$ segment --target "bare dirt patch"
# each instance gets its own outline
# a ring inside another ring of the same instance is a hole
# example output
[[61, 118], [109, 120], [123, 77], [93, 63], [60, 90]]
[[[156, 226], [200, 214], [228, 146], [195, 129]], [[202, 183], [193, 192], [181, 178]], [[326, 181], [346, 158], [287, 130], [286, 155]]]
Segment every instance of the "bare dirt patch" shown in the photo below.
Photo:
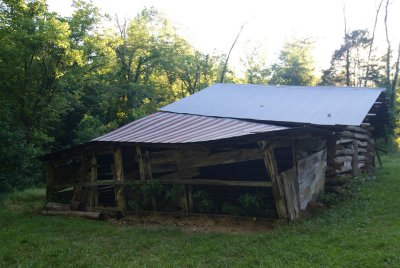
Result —
[[127, 215], [123, 219], [117, 220], [113, 219], [109, 221], [121, 226], [140, 226], [152, 228], [178, 228], [185, 231], [204, 232], [238, 233], [263, 232], [272, 230], [274, 225], [280, 220], [272, 219], [242, 217], [219, 215], [187, 214], [177, 214], [159, 213], [156, 212], [152, 213], [140, 213]]

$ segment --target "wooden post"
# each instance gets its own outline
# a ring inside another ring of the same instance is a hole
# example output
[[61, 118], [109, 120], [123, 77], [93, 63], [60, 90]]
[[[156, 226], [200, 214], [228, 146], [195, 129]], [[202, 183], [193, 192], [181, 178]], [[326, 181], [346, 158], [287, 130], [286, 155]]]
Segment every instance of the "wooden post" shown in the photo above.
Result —
[[[73, 193], [70, 204], [71, 206], [75, 206], [76, 204], [83, 203], [88, 200], [85, 199], [83, 188], [80, 186], [74, 186], [73, 189]], [[86, 165], [85, 156], [81, 156], [80, 160], [81, 162], [80, 169], [79, 184], [81, 184], [85, 182], [86, 172]]]
[[327, 170], [326, 175], [329, 177], [335, 176], [335, 165], [336, 167], [335, 160], [335, 156], [337, 148], [336, 145], [336, 139], [332, 137], [329, 137], [327, 140]]
[[145, 154], [145, 166], [146, 172], [145, 172], [147, 176], [147, 179], [152, 180], [153, 178], [151, 164], [150, 155], [149, 151], [146, 151]]
[[[144, 181], [144, 180], [148, 179], [152, 179], [151, 163], [150, 158], [150, 152], [146, 152], [143, 158], [141, 150], [139, 143], [136, 146], [136, 155], [138, 163], [140, 176], [140, 180]], [[157, 210], [157, 206], [155, 197], [153, 196], [151, 201], [152, 203], [153, 210]]]
[[292, 157], [294, 173], [292, 174], [294, 175], [293, 182], [294, 184], [298, 207], [299, 211], [300, 211], [300, 194], [299, 186], [298, 173], [297, 160], [298, 162], [297, 155], [297, 144], [298, 142], [295, 138], [292, 143]]
[[354, 152], [352, 160], [352, 174], [353, 176], [357, 176], [359, 174], [358, 161], [358, 144], [357, 140], [353, 140], [352, 142], [354, 150]]
[[143, 160], [140, 146], [137, 143], [136, 148], [136, 154], [139, 168], [140, 176], [140, 180], [145, 180], [146, 177], [144, 164]]
[[294, 169], [290, 169], [285, 172], [282, 172], [280, 176], [282, 178], [282, 182], [284, 191], [284, 195], [286, 203], [287, 215], [288, 219], [291, 220], [297, 219], [300, 215], [300, 201], [298, 187], [296, 187], [296, 183], [298, 186], [298, 182], [297, 179], [295, 175], [296, 174]]
[[275, 145], [271, 144], [266, 146], [263, 150], [264, 156], [264, 161], [268, 172], [271, 178], [274, 198], [275, 199], [275, 203], [279, 218], [288, 218], [285, 201], [284, 194], [284, 190], [281, 179], [279, 175], [275, 157], [274, 150], [274, 146]]
[[[92, 185], [91, 184], [90, 195], [90, 201], [89, 203], [90, 207], [96, 206], [95, 207], [99, 206], [98, 205], [98, 186]], [[97, 162], [96, 155], [94, 154], [92, 154], [91, 163], [91, 174], [90, 179], [91, 183], [95, 183], [97, 180]]]
[[[121, 147], [118, 147], [114, 149], [114, 182], [116, 183], [120, 183], [124, 182], [123, 161], [122, 155], [122, 151]], [[124, 211], [126, 210], [125, 190], [123, 185], [114, 185], [115, 197], [117, 207], [121, 210]]]
[[48, 202], [53, 201], [54, 190], [55, 178], [55, 168], [53, 163], [49, 162], [47, 164], [47, 173], [46, 184], [47, 182], [46, 189], [46, 201]]
[[187, 194], [188, 209], [188, 213], [194, 212], [193, 211], [193, 205], [192, 188], [193, 188], [192, 185], [185, 185], [185, 189]]
[[[87, 188], [79, 187], [78, 186], [77, 195], [77, 201], [79, 201], [85, 205], [89, 205], [89, 191]], [[80, 182], [82, 183], [87, 182], [87, 170], [88, 166], [87, 165], [86, 157], [84, 154], [81, 158], [81, 169]]]

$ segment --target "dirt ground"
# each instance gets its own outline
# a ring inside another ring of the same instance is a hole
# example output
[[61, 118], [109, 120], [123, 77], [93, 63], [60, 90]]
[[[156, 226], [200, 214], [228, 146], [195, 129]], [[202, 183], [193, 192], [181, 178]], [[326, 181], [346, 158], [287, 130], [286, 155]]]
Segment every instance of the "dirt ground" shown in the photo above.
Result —
[[210, 232], [233, 233], [240, 233], [261, 232], [270, 231], [279, 220], [275, 219], [252, 218], [246, 217], [241, 217], [218, 215], [183, 214], [177, 214], [159, 213], [155, 212], [153, 213], [141, 213], [128, 215], [123, 218], [118, 220], [114, 219], [110, 219], [110, 221], [117, 225], [124, 226], [140, 226], [152, 228], [178, 228], [185, 231], [196, 232]]

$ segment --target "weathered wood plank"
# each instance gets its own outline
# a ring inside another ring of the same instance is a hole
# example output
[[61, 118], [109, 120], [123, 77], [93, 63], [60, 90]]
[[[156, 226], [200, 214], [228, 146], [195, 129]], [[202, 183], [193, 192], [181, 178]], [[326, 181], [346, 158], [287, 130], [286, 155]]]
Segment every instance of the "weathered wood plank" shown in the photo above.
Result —
[[216, 153], [212, 153], [208, 150], [201, 150], [197, 151], [191, 150], [171, 151], [170, 154], [163, 152], [151, 153], [150, 158], [153, 169], [158, 169], [157, 165], [160, 164], [175, 162], [177, 163], [177, 169], [180, 170], [207, 166], [225, 164], [245, 161], [258, 160], [263, 159], [263, 154], [259, 149], [255, 148], [256, 149], [242, 149]]
[[123, 211], [127, 210], [126, 209], [126, 204], [125, 193], [123, 184], [124, 180], [124, 175], [123, 164], [122, 151], [121, 147], [118, 147], [114, 149], [114, 180], [116, 183], [114, 184], [115, 198], [116, 204], [119, 209]]
[[298, 181], [296, 179], [295, 175], [295, 171], [294, 169], [290, 169], [286, 171], [281, 173], [280, 176], [282, 178], [282, 182], [285, 195], [285, 197], [287, 212], [288, 219], [291, 220], [297, 219], [300, 215], [300, 204], [299, 199], [300, 201], [299, 193], [297, 189], [296, 184], [298, 185]]
[[64, 204], [53, 202], [47, 202], [45, 206], [45, 209], [48, 210], [58, 210], [60, 211], [65, 210], [69, 210], [69, 206], [68, 204]]
[[369, 134], [371, 133], [366, 129], [361, 127], [355, 126], [347, 126], [346, 129], [350, 131], [357, 132], [364, 134], [370, 135]]
[[52, 201], [54, 193], [55, 177], [55, 171], [54, 164], [49, 162], [48, 161], [47, 166], [46, 189], [46, 200], [47, 202]]
[[344, 138], [336, 140], [336, 144], [342, 144], [351, 143], [352, 141], [352, 139], [342, 139]]
[[[326, 165], [326, 161], [327, 153], [325, 148], [322, 149], [314, 153], [309, 155], [305, 158], [299, 160], [298, 162], [299, 174], [298, 178], [299, 184], [300, 206], [303, 211], [307, 208], [309, 202], [315, 200], [316, 196], [323, 191], [325, 182], [326, 172], [327, 172]], [[335, 170], [334, 172], [331, 168], [328, 172], [335, 174]]]
[[146, 151], [144, 157], [145, 155], [144, 159], [144, 163], [146, 171], [145, 170], [146, 175], [146, 179], [148, 179], [152, 180], [153, 178], [152, 165], [151, 167], [150, 155], [149, 151]]
[[182, 179], [160, 180], [155, 179], [142, 181], [141, 180], [117, 182], [113, 180], [100, 180], [92, 184], [89, 182], [74, 184], [57, 185], [54, 187], [58, 189], [66, 188], [74, 186], [85, 187], [89, 187], [92, 185], [100, 186], [111, 185], [138, 185], [143, 184], [149, 182], [157, 182], [162, 184], [179, 185], [214, 185], [227, 186], [250, 187], [271, 187], [273, 183], [266, 181], [254, 181], [238, 180], [206, 179]]
[[174, 162], [178, 159], [180, 159], [183, 155], [185, 156], [189, 156], [206, 157], [210, 154], [210, 150], [206, 148], [200, 148], [196, 150], [191, 149], [183, 150], [172, 150], [156, 152], [152, 152], [150, 155], [151, 162], [153, 165], [156, 164], [161, 164]]
[[53, 210], [42, 210], [41, 213], [43, 215], [51, 216], [60, 215], [72, 217], [81, 217], [91, 219], [100, 220], [104, 220], [105, 218], [104, 214], [101, 212], [97, 212], [77, 211], [73, 211], [67, 210], [63, 211]]
[[300, 201], [299, 186], [299, 182], [298, 180], [299, 176], [299, 172], [297, 164], [298, 162], [297, 154], [298, 146], [298, 140], [296, 139], [295, 138], [292, 142], [292, 164], [294, 171], [294, 184], [296, 193], [297, 202], [300, 210]]
[[192, 185], [185, 185], [187, 196], [188, 204], [188, 211], [189, 213], [193, 212], [193, 189]]
[[[97, 181], [98, 176], [97, 169], [97, 162], [96, 155], [94, 154], [92, 154], [91, 163], [91, 169], [90, 182], [93, 184]], [[90, 190], [90, 195], [89, 206], [91, 207], [98, 206], [98, 187], [94, 185], [93, 185]]]
[[[359, 163], [358, 146], [357, 140], [356, 142], [354, 139], [353, 143], [354, 151], [352, 161], [352, 174], [353, 176], [357, 176], [359, 174], [358, 161]], [[360, 157], [361, 159], [361, 156]]]
[[[353, 139], [338, 139], [336, 142], [336, 144], [348, 144], [352, 145]], [[368, 142], [365, 141], [365, 142], [357, 140], [358, 146], [359, 147], [367, 147], [368, 143]]]
[[344, 131], [340, 133], [341, 136], [345, 138], [352, 138], [360, 140], [366, 140], [370, 139], [370, 136], [368, 134], [364, 134], [358, 133], [348, 131]]
[[275, 203], [279, 218], [287, 219], [288, 218], [285, 201], [284, 196], [284, 191], [281, 179], [279, 175], [276, 161], [274, 152], [274, 148], [273, 144], [266, 146], [263, 151], [264, 155], [264, 161], [267, 168], [267, 171], [271, 177], [273, 193], [275, 201]]
[[354, 150], [352, 149], [345, 149], [347, 148], [343, 149], [337, 150], [336, 149], [335, 156], [344, 156], [348, 155], [350, 156], [354, 155]]
[[146, 178], [145, 168], [142, 156], [140, 145], [137, 144], [136, 147], [136, 158], [138, 162], [139, 170], [140, 174], [140, 178], [141, 180], [145, 180]]
[[180, 171], [165, 175], [161, 176], [158, 176], [157, 179], [162, 180], [181, 179], [191, 178], [199, 175], [200, 174], [199, 169], [195, 168], [193, 169], [189, 169]]
[[354, 156], [338, 156], [336, 157], [335, 158], [335, 163], [337, 164], [342, 163], [348, 161], [352, 161], [353, 157]]
[[201, 157], [197, 155], [193, 155], [192, 158], [185, 157], [178, 162], [178, 169], [183, 169], [216, 165], [232, 163], [247, 161], [263, 159], [264, 158], [262, 153], [259, 149], [255, 148], [256, 149], [245, 149], [223, 152], [206, 155], [205, 157]]

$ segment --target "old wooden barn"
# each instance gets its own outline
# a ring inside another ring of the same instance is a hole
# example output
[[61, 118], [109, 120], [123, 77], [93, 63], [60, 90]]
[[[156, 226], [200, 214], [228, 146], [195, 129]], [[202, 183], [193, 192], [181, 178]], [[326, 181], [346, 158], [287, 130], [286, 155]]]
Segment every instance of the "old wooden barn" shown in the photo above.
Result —
[[345, 174], [357, 175], [361, 171], [370, 171], [375, 165], [375, 139], [381, 135], [387, 115], [384, 90], [379, 88], [308, 87], [216, 84], [197, 93], [162, 108], [158, 112], [130, 123], [120, 128], [86, 143], [41, 157], [48, 165], [47, 185], [47, 200], [71, 204], [74, 208], [89, 211], [115, 207], [122, 211], [152, 210], [174, 212], [232, 214], [243, 212], [247, 215], [268, 216], [290, 219], [296, 219], [312, 200], [323, 191], [326, 183]]

